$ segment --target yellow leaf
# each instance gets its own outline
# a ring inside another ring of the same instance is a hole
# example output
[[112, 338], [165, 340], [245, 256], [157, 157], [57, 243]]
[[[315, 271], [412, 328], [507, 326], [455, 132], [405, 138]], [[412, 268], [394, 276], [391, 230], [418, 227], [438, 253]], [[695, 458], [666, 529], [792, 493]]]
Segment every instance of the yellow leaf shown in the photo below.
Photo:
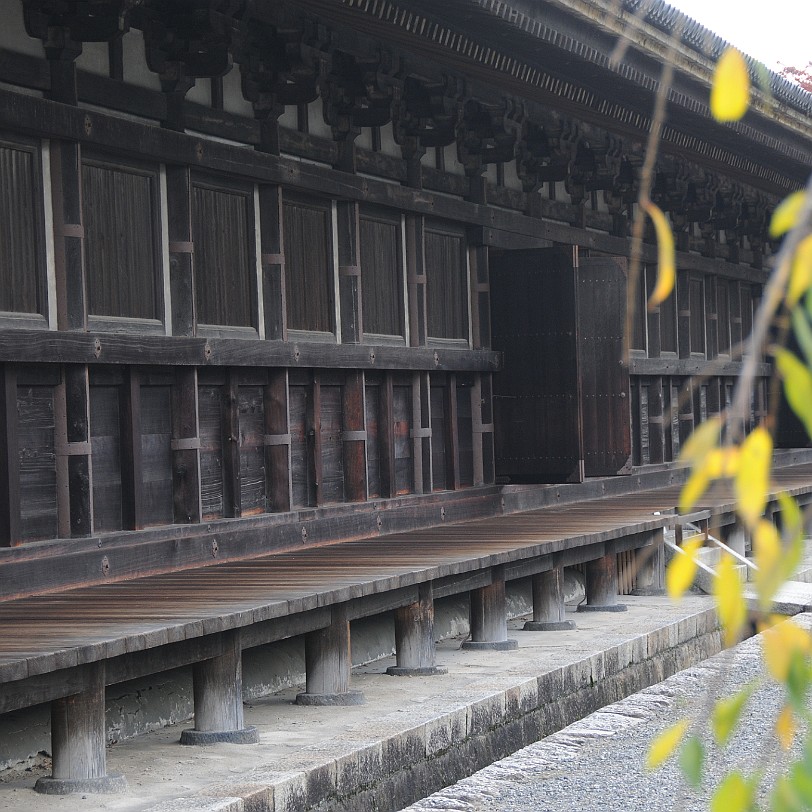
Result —
[[747, 111], [749, 100], [750, 82], [746, 63], [741, 53], [734, 48], [727, 48], [717, 63], [712, 84], [710, 102], [711, 114], [719, 121], [736, 121], [742, 118]]
[[718, 444], [722, 421], [720, 417], [714, 417], [703, 422], [695, 429], [680, 450], [679, 459], [696, 464], [701, 462], [707, 455]]
[[799, 651], [802, 655], [808, 655], [812, 649], [812, 642], [807, 631], [801, 628], [791, 620], [786, 620], [762, 631], [762, 644], [765, 663], [770, 673], [777, 682], [786, 682], [793, 656]]
[[735, 481], [735, 488], [738, 512], [748, 527], [752, 527], [762, 515], [766, 505], [773, 445], [769, 432], [763, 427], [758, 427], [745, 439], [740, 448], [739, 465]]
[[737, 473], [739, 464], [740, 451], [738, 447], [722, 447], [724, 448], [714, 449], [708, 454], [706, 461], [707, 469], [709, 474], [712, 478], [729, 477], [733, 476]]
[[781, 746], [784, 750], [788, 750], [792, 743], [796, 729], [796, 725], [791, 706], [785, 705], [776, 720], [775, 727], [776, 735]]
[[679, 599], [693, 583], [697, 567], [695, 557], [698, 550], [703, 544], [705, 539], [701, 536], [697, 536], [684, 542], [681, 549], [684, 554], [676, 554], [669, 564], [666, 573], [666, 586], [669, 596], [675, 600]]
[[777, 529], [773, 524], [765, 519], [758, 521], [753, 533], [754, 557], [758, 569], [754, 574], [754, 579], [761, 609], [765, 611], [769, 609], [773, 596], [784, 579], [784, 574], [781, 566], [782, 558], [782, 551]]
[[741, 581], [735, 567], [734, 559], [730, 555], [724, 554], [717, 569], [717, 575], [713, 583], [713, 593], [715, 598], [726, 645], [730, 646], [738, 642], [743, 627], [747, 617], [747, 609], [743, 594]]
[[674, 287], [676, 276], [675, 250], [673, 233], [667, 219], [659, 207], [650, 201], [643, 201], [642, 204], [646, 212], [650, 216], [655, 227], [658, 249], [658, 271], [657, 282], [648, 302], [648, 308], [653, 309], [666, 299], [671, 293]]
[[688, 719], [683, 719], [667, 729], [656, 737], [651, 744], [647, 757], [646, 764], [647, 769], [652, 770], [657, 768], [672, 755], [683, 738], [688, 726]]
[[694, 469], [681, 490], [679, 504], [679, 511], [682, 513], [688, 513], [692, 510], [707, 488], [711, 480], [708, 464], [704, 464]]
[[812, 438], [812, 374], [806, 366], [790, 351], [778, 348], [775, 355], [776, 365], [784, 381], [785, 394], [792, 409], [804, 424], [808, 435]]
[[788, 307], [792, 308], [812, 285], [812, 235], [808, 235], [800, 243], [793, 258], [787, 298]]
[[794, 227], [803, 208], [805, 195], [804, 191], [797, 191], [786, 197], [778, 206], [773, 213], [769, 228], [769, 233], [770, 237], [775, 238], [779, 237]]
[[710, 806], [711, 812], [747, 812], [751, 807], [753, 800], [753, 786], [744, 779], [740, 773], [734, 771], [724, 778], [713, 795]]

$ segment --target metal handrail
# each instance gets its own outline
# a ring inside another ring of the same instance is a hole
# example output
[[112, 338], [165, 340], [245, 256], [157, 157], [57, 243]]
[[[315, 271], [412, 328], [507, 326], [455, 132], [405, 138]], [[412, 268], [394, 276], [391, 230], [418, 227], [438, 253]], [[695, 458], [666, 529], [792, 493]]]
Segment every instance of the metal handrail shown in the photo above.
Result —
[[[667, 539], [663, 539], [663, 544], [673, 551], [682, 555], [688, 555], [679, 545]], [[697, 567], [713, 577], [717, 577], [717, 574], [715, 570], [704, 563], [694, 558]]]

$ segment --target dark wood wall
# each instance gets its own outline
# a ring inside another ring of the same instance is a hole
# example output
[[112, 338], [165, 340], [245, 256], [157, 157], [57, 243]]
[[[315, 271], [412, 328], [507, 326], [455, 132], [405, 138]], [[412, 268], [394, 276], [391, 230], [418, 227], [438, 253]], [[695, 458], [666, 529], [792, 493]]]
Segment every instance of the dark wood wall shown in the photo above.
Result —
[[[436, 507], [458, 492], [490, 494], [495, 477], [494, 440], [495, 423], [491, 390], [501, 362], [491, 348], [491, 260], [495, 253], [559, 246], [618, 256], [627, 254], [636, 180], [622, 143], [611, 157], [598, 148], [609, 132], [478, 85], [428, 60], [404, 54], [406, 79], [382, 58], [389, 45], [314, 19], [291, 4], [268, 4], [269, 19], [245, 23], [218, 7], [206, 59], [194, 51], [195, 37], [161, 39], [162, 4], [149, 1], [132, 14], [114, 15], [108, 38], [109, 71], [85, 70], [77, 49], [0, 49], [0, 436], [0, 547], [142, 530], [142, 538], [173, 537], [169, 529], [226, 520], [298, 522], [330, 505], [352, 504], [371, 515], [384, 504], [417, 504], [409, 519], [415, 526], [443, 520]], [[734, 348], [749, 329], [768, 250], [753, 212], [740, 234], [719, 219], [728, 198], [716, 200], [713, 221], [692, 155], [678, 165], [671, 156], [659, 170], [677, 230], [681, 275], [677, 297], [636, 323], [630, 389], [634, 459], [638, 465], [671, 460], [695, 421], [722, 408], [739, 369]], [[63, 29], [79, 40], [86, 20], [56, 5], [28, 18], [32, 43]], [[297, 42], [288, 65], [266, 65], [264, 35], [277, 48], [280, 30]], [[737, 192], [766, 209], [766, 196], [744, 184]], [[691, 389], [685, 385], [710, 371], [727, 352], [730, 362]], [[649, 238], [642, 255], [653, 262], [657, 248]]]

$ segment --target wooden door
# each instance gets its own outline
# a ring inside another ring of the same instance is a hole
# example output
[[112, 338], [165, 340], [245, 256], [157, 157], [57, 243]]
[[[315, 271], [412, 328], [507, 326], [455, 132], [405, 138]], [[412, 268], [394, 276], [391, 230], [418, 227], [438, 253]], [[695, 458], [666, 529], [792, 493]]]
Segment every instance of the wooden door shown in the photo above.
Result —
[[494, 423], [497, 476], [516, 482], [580, 482], [583, 478], [578, 362], [577, 285], [570, 252], [566, 249], [553, 248], [510, 251], [491, 258], [490, 275], [493, 348], [503, 353], [504, 367], [494, 378]]
[[577, 275], [578, 293], [579, 364], [585, 476], [630, 474], [632, 469], [631, 452], [629, 368], [622, 360], [626, 303], [627, 259], [619, 257], [580, 258]]

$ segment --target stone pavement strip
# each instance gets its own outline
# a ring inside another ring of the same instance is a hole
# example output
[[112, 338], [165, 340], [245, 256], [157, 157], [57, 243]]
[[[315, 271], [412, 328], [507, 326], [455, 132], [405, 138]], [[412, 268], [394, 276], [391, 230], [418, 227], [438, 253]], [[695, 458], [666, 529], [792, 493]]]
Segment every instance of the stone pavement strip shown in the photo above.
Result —
[[[753, 637], [736, 647], [680, 672], [658, 684], [609, 705], [554, 734], [409, 807], [403, 812], [568, 812], [669, 812], [707, 812], [711, 796], [724, 775], [732, 769], [763, 771], [762, 800], [787, 762], [799, 755], [803, 745], [799, 736], [789, 754], [779, 749], [773, 731], [774, 719], [785, 701], [783, 689], [765, 677], [759, 638]], [[647, 771], [643, 765], [651, 742], [656, 735], [685, 716], [696, 720], [694, 728], [706, 746], [706, 772], [700, 788], [693, 791], [682, 779], [675, 758], [656, 771]], [[712, 700], [729, 695], [753, 680], [758, 686], [745, 706], [739, 726], [724, 749], [715, 747], [707, 723]], [[795, 621], [812, 628], [812, 614], [798, 615]]]
[[309, 809], [338, 811], [398, 810], [603, 707], [699, 662], [721, 650], [716, 618], [710, 597], [692, 594], [675, 606], [665, 597], [627, 597], [628, 613], [572, 614], [579, 627], [571, 632], [520, 632], [521, 621], [511, 621], [511, 634], [520, 644], [513, 652], [460, 651], [460, 639], [438, 643], [437, 663], [448, 668], [446, 676], [399, 678], [384, 674], [393, 657], [353, 671], [353, 687], [363, 690], [368, 703], [354, 707], [302, 707], [291, 704], [298, 689], [290, 689], [247, 705], [245, 722], [259, 727], [259, 745], [180, 746], [178, 726], [119, 743], [108, 751], [108, 770], [125, 774], [130, 788], [124, 795], [52, 797], [35, 794], [31, 788], [39, 774], [6, 775], [0, 786], [0, 809], [16, 812], [49, 812], [55, 810], [150, 812], [298, 812]]

